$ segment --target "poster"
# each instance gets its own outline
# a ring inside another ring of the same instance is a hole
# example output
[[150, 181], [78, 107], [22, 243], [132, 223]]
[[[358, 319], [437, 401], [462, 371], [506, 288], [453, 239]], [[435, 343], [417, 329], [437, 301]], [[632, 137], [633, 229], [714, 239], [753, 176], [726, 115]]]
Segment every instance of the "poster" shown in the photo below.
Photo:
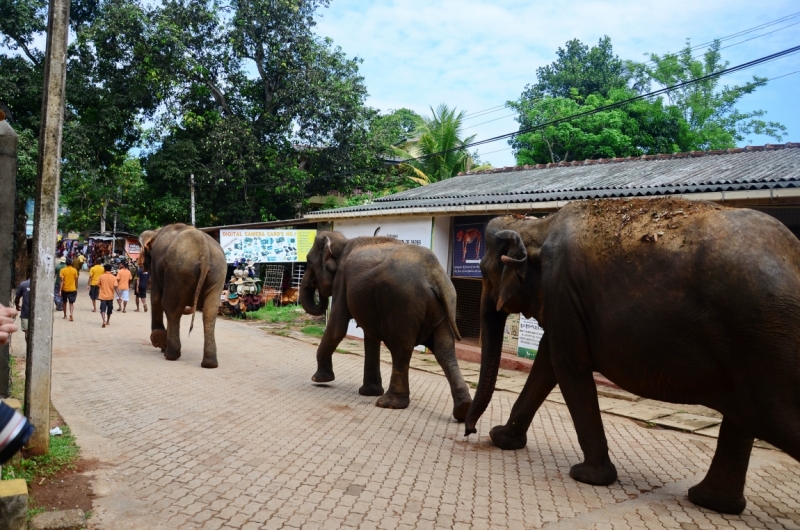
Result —
[[[433, 217], [415, 217], [413, 218], [401, 218], [367, 219], [335, 221], [333, 229], [341, 233], [348, 238], [353, 238], [363, 236], [372, 236], [379, 227], [378, 236], [391, 237], [409, 243], [431, 248], [433, 223]], [[348, 328], [347, 335], [363, 339], [363, 330], [357, 326], [355, 320], [351, 319]]]
[[544, 333], [544, 331], [539, 325], [535, 318], [528, 319], [520, 315], [519, 324], [519, 338], [517, 352], [518, 356], [531, 359], [535, 359], [539, 348], [539, 344]]
[[485, 251], [485, 230], [487, 222], [485, 219], [464, 217], [455, 219], [453, 227], [453, 241], [451, 242], [453, 271], [451, 276], [458, 277], [482, 277], [479, 265]]
[[232, 263], [242, 258], [251, 260], [255, 263], [268, 263], [305, 262], [316, 236], [316, 230], [220, 230], [220, 244], [224, 251], [227, 263]]
[[128, 255], [134, 260], [138, 260], [139, 256], [141, 252], [141, 247], [139, 241], [135, 239], [126, 238], [125, 243], [125, 250]]

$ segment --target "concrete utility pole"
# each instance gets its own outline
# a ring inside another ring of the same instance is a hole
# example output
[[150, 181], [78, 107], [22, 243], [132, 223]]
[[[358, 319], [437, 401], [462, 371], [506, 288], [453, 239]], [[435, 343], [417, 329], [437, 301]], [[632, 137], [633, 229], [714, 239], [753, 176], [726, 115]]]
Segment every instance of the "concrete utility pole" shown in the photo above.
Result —
[[49, 6], [43, 94], [39, 143], [38, 174], [35, 201], [35, 221], [33, 239], [33, 269], [26, 372], [25, 405], [28, 418], [35, 427], [35, 431], [29, 443], [30, 452], [35, 455], [46, 454], [49, 450], [49, 435], [53, 316], [53, 301], [56, 239], [63, 123], [69, 14], [70, 0], [49, 0]]
[[190, 173], [191, 200], [191, 222], [192, 226], [196, 226], [195, 219], [195, 186], [194, 175]]
[[[16, 181], [18, 136], [5, 119], [4, 113], [0, 109], [0, 187], [3, 191], [0, 195], [0, 303], [9, 307], [13, 302], [12, 288], [14, 239]], [[10, 366], [9, 345], [0, 346], [0, 397], [8, 397], [10, 393]]]

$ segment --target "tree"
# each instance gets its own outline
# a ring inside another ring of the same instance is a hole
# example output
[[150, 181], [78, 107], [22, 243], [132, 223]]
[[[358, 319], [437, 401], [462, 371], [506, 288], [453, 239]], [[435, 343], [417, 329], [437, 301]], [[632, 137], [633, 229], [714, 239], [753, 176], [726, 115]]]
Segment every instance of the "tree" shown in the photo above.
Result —
[[652, 55], [652, 65], [628, 61], [624, 63], [613, 54], [610, 39], [606, 37], [590, 50], [576, 40], [568, 42], [566, 50], [558, 49], [558, 59], [552, 64], [537, 70], [537, 83], [528, 86], [518, 100], [507, 104], [518, 111], [517, 120], [523, 133], [510, 140], [519, 164], [528, 164], [626, 156], [733, 147], [749, 133], [766, 134], [780, 140], [785, 128], [780, 123], [761, 121], [764, 111], [741, 113], [734, 107], [740, 99], [766, 83], [765, 79], [756, 77], [746, 85], [718, 88], [719, 78], [714, 78], [671, 91], [668, 96], [636, 101], [612, 110], [606, 110], [553, 125], [545, 125], [553, 121], [581, 114], [646, 93], [652, 85], [669, 86], [724, 70], [728, 64], [720, 62], [719, 43], [714, 43], [700, 61], [692, 58], [690, 44], [678, 54], [664, 56]]
[[[720, 77], [715, 77], [667, 92], [667, 100], [679, 111], [689, 127], [690, 136], [688, 143], [691, 150], [725, 149], [735, 147], [737, 142], [742, 142], [749, 134], [763, 134], [780, 141], [786, 132], [786, 127], [780, 123], [761, 119], [767, 113], [762, 110], [739, 112], [735, 105], [746, 95], [752, 94], [757, 88], [765, 86], [768, 80], [754, 75], [752, 81], [739, 85], [719, 87]], [[730, 63], [721, 59], [720, 41], [715, 41], [700, 58], [693, 57], [690, 43], [688, 39], [685, 48], [676, 54], [659, 55], [650, 54], [652, 66], [644, 65], [644, 70], [652, 81], [664, 87], [670, 86], [718, 72], [727, 68]]]
[[420, 185], [424, 185], [454, 177], [460, 172], [468, 170], [472, 158], [465, 145], [473, 141], [475, 135], [461, 139], [464, 111], [456, 113], [456, 108], [451, 109], [445, 104], [441, 104], [435, 109], [431, 108], [431, 118], [423, 118], [416, 131], [417, 138], [406, 142], [404, 149], [395, 148], [396, 153], [407, 158], [410, 154], [413, 158], [425, 157], [420, 160], [408, 159], [404, 164], [413, 174], [410, 179]]
[[613, 48], [609, 36], [603, 36], [596, 45], [590, 48], [577, 39], [568, 41], [565, 48], [558, 48], [556, 53], [557, 59], [549, 65], [537, 69], [536, 73], [537, 83], [526, 86], [521, 99], [534, 100], [547, 96], [569, 98], [576, 94], [581, 99], [593, 94], [598, 94], [607, 98], [611, 90], [626, 87], [632, 75], [625, 63], [613, 54]]

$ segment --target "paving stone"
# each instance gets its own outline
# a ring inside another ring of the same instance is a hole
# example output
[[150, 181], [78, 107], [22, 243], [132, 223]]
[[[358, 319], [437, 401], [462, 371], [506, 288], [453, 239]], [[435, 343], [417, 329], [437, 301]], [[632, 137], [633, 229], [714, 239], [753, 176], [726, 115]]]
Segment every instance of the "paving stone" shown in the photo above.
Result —
[[614, 409], [621, 409], [629, 407], [634, 406], [635, 402], [627, 400], [608, 397], [600, 396], [599, 395], [598, 400], [601, 411], [608, 411]]
[[643, 421], [650, 421], [675, 413], [672, 409], [661, 407], [656, 407], [648, 405], [644, 405], [636, 403], [630, 406], [610, 409], [605, 412], [616, 415]]
[[714, 418], [685, 413], [677, 413], [672, 415], [652, 420], [656, 425], [691, 432], [701, 429], [720, 424], [721, 420]]
[[715, 424], [715, 425], [697, 430], [696, 429], [695, 434], [700, 434], [698, 435], [714, 438], [719, 438], [720, 424]]
[[28, 506], [28, 492], [27, 485], [24, 479], [0, 480], [0, 529], [7, 530], [25, 530]]
[[40, 513], [34, 516], [30, 523], [30, 530], [79, 530], [85, 527], [86, 523], [86, 518], [84, 512], [79, 509], [72, 509], [68, 510], [52, 511]]
[[[411, 402], [406, 410], [387, 410], [374, 407], [376, 398], [358, 395], [363, 375], [363, 346], [344, 343], [360, 354], [333, 354], [336, 381], [318, 386], [309, 381], [316, 368], [315, 347], [307, 342], [269, 334], [249, 323], [218, 319], [216, 331], [220, 367], [211, 371], [200, 368], [203, 335], [200, 327], [187, 337], [188, 320], [183, 318], [183, 357], [171, 363], [149, 344], [150, 313], [115, 314], [111, 330], [103, 328], [83, 289], [79, 291], [74, 323], [57, 318], [54, 325], [53, 403], [72, 428], [85, 457], [99, 460], [91, 528], [122, 530], [251, 528], [546, 528], [782, 528], [800, 524], [800, 465], [783, 453], [754, 448], [745, 490], [748, 506], [742, 516], [724, 516], [696, 508], [686, 498], [686, 489], [707, 472], [715, 441], [675, 430], [644, 428], [626, 418], [604, 413], [603, 423], [619, 481], [600, 488], [571, 481], [569, 468], [584, 459], [571, 418], [556, 389], [538, 411], [527, 434], [527, 448], [504, 452], [493, 446], [487, 434], [494, 425], [505, 424], [518, 394], [498, 391], [477, 425], [478, 433], [465, 439], [462, 425], [453, 420], [449, 384], [440, 374], [416, 369], [410, 372]], [[642, 421], [675, 414], [671, 409], [600, 394], [599, 404], [617, 413], [636, 411]], [[513, 372], [497, 380], [508, 389], [521, 389], [528, 375]], [[381, 368], [385, 387], [392, 370], [384, 353]], [[414, 360], [438, 368], [430, 355], [415, 355]], [[13, 352], [25, 350], [15, 333]], [[458, 363], [470, 371], [478, 365]]]

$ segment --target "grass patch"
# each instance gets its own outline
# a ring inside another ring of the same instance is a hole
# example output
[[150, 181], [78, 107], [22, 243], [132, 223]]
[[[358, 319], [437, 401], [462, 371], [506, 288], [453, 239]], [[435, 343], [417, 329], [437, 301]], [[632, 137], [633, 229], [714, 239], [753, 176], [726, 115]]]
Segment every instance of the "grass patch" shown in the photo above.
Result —
[[292, 322], [300, 317], [301, 313], [296, 310], [298, 306], [291, 305], [285, 306], [276, 306], [271, 303], [269, 303], [257, 311], [247, 313], [248, 317], [253, 319], [266, 321], [271, 323]]
[[2, 466], [2, 479], [24, 479], [28, 482], [36, 481], [53, 476], [63, 469], [72, 468], [79, 455], [79, 449], [68, 426], [62, 426], [63, 436], [50, 436], [50, 449], [48, 455], [34, 456], [27, 458], [22, 458], [18, 464]]
[[346, 350], [340, 348], [336, 348], [335, 351], [338, 353], [344, 354], [348, 354], [349, 352]]
[[300, 331], [305, 334], [317, 337], [322, 337], [325, 330], [325, 326], [315, 325], [308, 325], [303, 327]]

